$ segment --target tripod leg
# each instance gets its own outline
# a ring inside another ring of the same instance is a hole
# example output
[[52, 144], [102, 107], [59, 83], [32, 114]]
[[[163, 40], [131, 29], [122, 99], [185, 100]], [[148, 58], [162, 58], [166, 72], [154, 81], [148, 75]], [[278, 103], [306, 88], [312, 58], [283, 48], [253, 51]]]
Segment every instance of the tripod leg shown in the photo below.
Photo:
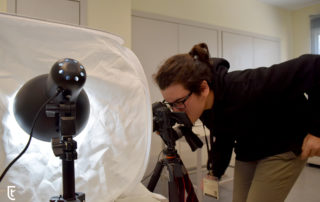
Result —
[[[174, 181], [170, 181], [169, 188], [169, 190], [170, 202], [172, 201], [177, 202], [198, 202], [198, 201], [197, 197], [193, 188], [192, 182], [190, 180], [188, 175], [187, 174], [180, 177], [174, 177]], [[188, 196], [187, 195], [187, 200], [184, 199], [186, 199], [185, 192], [187, 192]]]
[[198, 202], [198, 200], [194, 190], [193, 187], [191, 180], [190, 180], [186, 169], [183, 163], [178, 155], [177, 154], [177, 158], [169, 160], [171, 161], [165, 165], [168, 167], [169, 175], [169, 201], [172, 202], [185, 202], [185, 192], [189, 193], [186, 202]]
[[184, 175], [185, 189], [188, 195], [187, 200], [187, 202], [198, 202], [198, 199], [194, 190], [193, 185], [190, 179], [189, 178], [188, 174], [186, 174]]
[[187, 171], [182, 161], [180, 162], [183, 174], [183, 180], [185, 189], [188, 195], [187, 200], [185, 201], [190, 202], [198, 202], [198, 199], [194, 190], [193, 185], [190, 179]]
[[147, 187], [147, 188], [149, 191], [153, 192], [158, 181], [161, 174], [161, 172], [163, 168], [164, 164], [163, 165], [163, 160], [159, 161], [158, 161], [152, 175]]
[[182, 178], [176, 176], [178, 171], [176, 168], [175, 170], [176, 166], [175, 164], [167, 165], [167, 166], [169, 174], [168, 190], [169, 196], [169, 201], [172, 202], [184, 202], [184, 189], [181, 189], [181, 183], [179, 183], [179, 179], [181, 180]]

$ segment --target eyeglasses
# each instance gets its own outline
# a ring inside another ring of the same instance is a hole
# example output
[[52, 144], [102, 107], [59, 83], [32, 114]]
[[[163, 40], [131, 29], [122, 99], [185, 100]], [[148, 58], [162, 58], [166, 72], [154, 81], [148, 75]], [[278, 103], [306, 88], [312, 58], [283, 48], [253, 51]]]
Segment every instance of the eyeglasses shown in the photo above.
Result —
[[164, 104], [168, 105], [172, 108], [179, 109], [184, 109], [186, 108], [185, 103], [192, 94], [193, 92], [191, 91], [187, 96], [180, 98], [173, 102], [168, 102], [164, 100], [163, 101]]

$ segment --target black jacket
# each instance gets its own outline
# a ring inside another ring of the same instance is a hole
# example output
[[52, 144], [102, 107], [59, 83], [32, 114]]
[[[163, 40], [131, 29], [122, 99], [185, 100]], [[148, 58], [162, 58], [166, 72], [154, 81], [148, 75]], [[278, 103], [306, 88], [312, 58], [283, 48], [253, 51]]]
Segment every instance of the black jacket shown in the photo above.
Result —
[[214, 94], [214, 104], [212, 109], [205, 111], [200, 118], [205, 125], [210, 131], [211, 139], [214, 135], [215, 142], [211, 141], [211, 149], [208, 161], [215, 176], [219, 177], [223, 175], [229, 163], [233, 147], [235, 147], [236, 159], [243, 161], [255, 161], [273, 155], [289, 151], [294, 151], [298, 156], [301, 152], [301, 148], [304, 138], [308, 133], [320, 137], [320, 56], [316, 55], [303, 55], [303, 56], [267, 68], [263, 67], [238, 71], [228, 72], [229, 64], [226, 60], [218, 58], [213, 58], [212, 72], [213, 72], [212, 86]]

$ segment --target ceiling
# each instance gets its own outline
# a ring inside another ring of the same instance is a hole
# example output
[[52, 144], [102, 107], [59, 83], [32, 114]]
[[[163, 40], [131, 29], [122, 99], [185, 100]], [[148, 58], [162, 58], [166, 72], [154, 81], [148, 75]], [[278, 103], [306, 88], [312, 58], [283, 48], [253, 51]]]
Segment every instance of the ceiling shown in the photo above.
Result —
[[295, 10], [299, 9], [316, 4], [320, 4], [320, 0], [257, 0], [271, 5], [272, 5], [280, 7], [286, 9], [291, 10]]

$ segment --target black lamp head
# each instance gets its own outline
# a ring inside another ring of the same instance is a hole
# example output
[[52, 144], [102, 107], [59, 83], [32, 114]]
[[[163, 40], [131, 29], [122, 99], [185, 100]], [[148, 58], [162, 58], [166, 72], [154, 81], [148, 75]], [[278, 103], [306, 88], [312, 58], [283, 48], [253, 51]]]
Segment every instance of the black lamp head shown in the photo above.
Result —
[[[30, 133], [33, 121], [38, 111], [45, 102], [56, 94], [58, 89], [62, 92], [51, 102], [55, 104], [73, 103], [76, 107], [75, 114], [76, 114], [75, 123], [76, 134], [73, 135], [75, 136], [80, 133], [84, 128], [88, 120], [90, 109], [88, 96], [82, 88], [86, 80], [86, 72], [83, 65], [76, 60], [68, 58], [64, 58], [56, 62], [52, 67], [50, 73], [38, 76], [30, 80], [21, 87], [15, 98], [13, 108], [16, 120], [26, 133]], [[33, 130], [33, 136], [38, 139], [45, 141], [50, 141], [54, 137], [59, 137], [60, 135], [57, 118], [48, 117], [46, 114], [46, 108], [44, 107], [40, 112], [39, 116]]]
[[58, 87], [59, 88], [63, 90], [62, 95], [64, 100], [72, 101], [76, 100], [86, 80], [86, 72], [82, 64], [81, 64], [76, 60], [68, 58], [66, 58], [58, 61], [52, 66], [47, 82], [48, 91], [49, 95], [54, 95], [56, 92]]

